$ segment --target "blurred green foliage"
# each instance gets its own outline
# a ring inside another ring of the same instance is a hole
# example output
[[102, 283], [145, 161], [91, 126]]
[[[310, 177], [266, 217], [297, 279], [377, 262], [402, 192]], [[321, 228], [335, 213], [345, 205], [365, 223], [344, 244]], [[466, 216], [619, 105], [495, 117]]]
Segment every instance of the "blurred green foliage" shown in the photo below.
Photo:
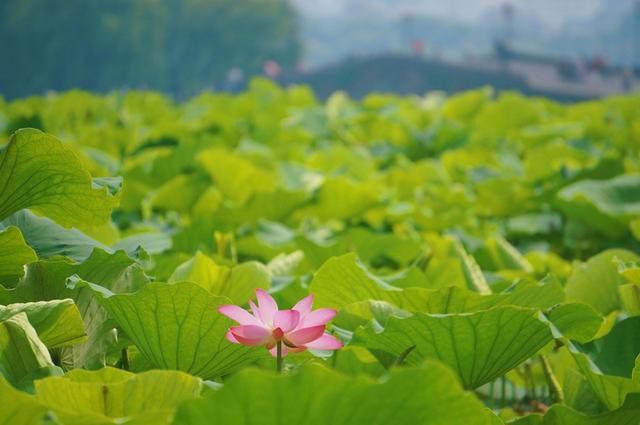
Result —
[[[0, 102], [0, 398], [12, 401], [0, 413], [0, 423], [39, 423], [46, 411], [65, 424], [196, 424], [235, 423], [464, 424], [637, 425], [640, 408], [640, 160], [640, 97], [632, 95], [570, 105], [486, 88], [446, 97], [436, 92], [420, 98], [373, 94], [358, 102], [339, 92], [320, 103], [307, 86], [285, 88], [259, 78], [241, 95], [205, 93], [181, 103], [154, 92], [114, 92], [104, 96], [78, 91]], [[347, 344], [336, 354], [306, 352], [287, 356], [283, 377], [263, 371], [274, 366], [265, 349], [231, 345], [224, 336], [232, 322], [214, 311], [223, 303], [245, 304], [255, 287], [266, 289], [285, 307], [312, 293], [315, 306], [338, 310], [330, 330]]]

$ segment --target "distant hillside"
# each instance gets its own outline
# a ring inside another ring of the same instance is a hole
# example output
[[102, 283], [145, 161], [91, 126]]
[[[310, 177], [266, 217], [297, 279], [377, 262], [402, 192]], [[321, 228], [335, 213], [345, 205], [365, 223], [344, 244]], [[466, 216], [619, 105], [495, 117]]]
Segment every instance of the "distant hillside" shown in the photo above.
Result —
[[529, 95], [543, 95], [562, 101], [583, 100], [587, 96], [571, 95], [564, 95], [557, 92], [534, 89], [521, 77], [499, 70], [484, 70], [479, 68], [396, 54], [385, 54], [367, 57], [354, 58], [318, 69], [310, 73], [289, 78], [285, 83], [300, 83], [310, 85], [318, 96], [324, 99], [337, 90], [345, 91], [355, 98], [361, 98], [372, 92], [396, 93], [401, 95], [412, 94], [421, 95], [434, 90], [454, 93], [489, 85], [498, 90], [516, 90]]

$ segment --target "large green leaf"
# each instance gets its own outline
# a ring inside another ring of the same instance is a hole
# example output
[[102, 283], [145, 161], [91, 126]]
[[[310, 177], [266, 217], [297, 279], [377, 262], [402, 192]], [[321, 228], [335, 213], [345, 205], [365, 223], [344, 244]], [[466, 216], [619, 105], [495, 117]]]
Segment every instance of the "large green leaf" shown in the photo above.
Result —
[[0, 285], [7, 287], [13, 286], [24, 273], [24, 265], [37, 260], [37, 257], [33, 249], [26, 244], [20, 231], [15, 227], [10, 227], [0, 232]]
[[[419, 312], [434, 314], [467, 313], [476, 312], [499, 306], [514, 306], [539, 309], [545, 311], [559, 304], [564, 298], [563, 288], [557, 281], [552, 280], [539, 283], [521, 282], [503, 293], [483, 295], [461, 287], [454, 286], [431, 291], [426, 294], [426, 303], [418, 308]], [[369, 320], [374, 319], [381, 324], [385, 323], [389, 316], [407, 317], [408, 313], [385, 302], [368, 300], [344, 306], [334, 322], [339, 326], [346, 329], [354, 329], [360, 325], [365, 325]], [[583, 305], [588, 311], [576, 317], [579, 312], [565, 311], [565, 304], [554, 317], [560, 319], [563, 331], [570, 327], [581, 329], [586, 326], [584, 333], [592, 332], [589, 337], [596, 333], [602, 320], [593, 309]], [[575, 322], [582, 319], [587, 320], [587, 324]], [[598, 327], [593, 329], [596, 320]]]
[[589, 351], [593, 353], [592, 358], [601, 371], [606, 374], [630, 378], [634, 367], [636, 359], [640, 354], [640, 317], [631, 317], [616, 323], [610, 332], [602, 338], [594, 341], [590, 344]]
[[0, 321], [4, 321], [17, 314], [25, 312], [30, 323], [37, 332], [39, 338], [49, 349], [78, 344], [82, 343], [86, 341], [86, 334], [80, 313], [72, 299], [66, 299], [64, 300], [57, 300], [16, 304], [11, 304], [7, 306], [0, 305]]
[[197, 157], [197, 161], [212, 178], [216, 187], [230, 200], [240, 205], [244, 204], [253, 194], [267, 191], [271, 191], [275, 182], [275, 175], [261, 167], [257, 166], [250, 161], [236, 154], [220, 148], [213, 148], [201, 152]]
[[391, 316], [402, 317], [407, 317], [412, 314], [405, 310], [399, 308], [385, 301], [368, 300], [347, 305], [342, 308], [334, 319], [333, 323], [341, 329], [346, 330], [353, 331], [359, 327], [365, 325], [373, 319], [379, 324], [383, 326]]
[[601, 327], [604, 320], [593, 308], [585, 304], [575, 303], [558, 305], [547, 313], [547, 317], [560, 332], [565, 337], [580, 343], [585, 343], [594, 338]]
[[638, 425], [640, 422], [640, 394], [630, 394], [621, 407], [615, 410], [597, 415], [592, 416], [588, 416], [570, 408], [562, 405], [553, 405], [544, 416], [538, 414], [527, 416], [518, 420], [508, 422], [509, 425]]
[[575, 368], [575, 362], [569, 352], [563, 350], [556, 356], [551, 356], [547, 359], [557, 362], [552, 367], [554, 372], [558, 378], [564, 397], [564, 401], [567, 406], [588, 415], [594, 415], [608, 411], [607, 407], [602, 403], [587, 381], [579, 370]]
[[372, 376], [380, 377], [386, 374], [386, 370], [376, 357], [369, 352], [366, 348], [352, 345], [347, 345], [340, 350], [338, 354], [334, 354], [332, 367], [337, 371], [353, 375], [364, 374]]
[[435, 358], [450, 366], [457, 372], [466, 388], [475, 388], [491, 381], [517, 366], [545, 346], [552, 338], [551, 332], [548, 326], [538, 319], [534, 310], [511, 307], [497, 307], [492, 309], [473, 313], [434, 315], [419, 313], [404, 319], [390, 317], [383, 331], [370, 326], [357, 330], [352, 343], [364, 346], [372, 350], [379, 350], [397, 357], [405, 354], [404, 362], [415, 365], [427, 358]]
[[588, 356], [580, 352], [572, 345], [568, 343], [568, 348], [574, 359], [580, 371], [593, 391], [601, 402], [610, 410], [619, 408], [623, 403], [628, 394], [633, 393], [640, 393], [640, 382], [628, 378], [603, 374]]
[[59, 259], [42, 260], [29, 265], [25, 276], [14, 290], [0, 290], [0, 304], [23, 303], [33, 301], [44, 301], [69, 298], [74, 300], [82, 316], [88, 339], [87, 343], [64, 349], [61, 355], [63, 363], [66, 367], [81, 367], [98, 368], [104, 366], [107, 347], [115, 342], [112, 327], [106, 322], [107, 314], [95, 300], [92, 293], [87, 289], [71, 289], [66, 286], [66, 279], [75, 274], [85, 279], [89, 279], [106, 287], [115, 292], [133, 291], [148, 280], [136, 263], [122, 251], [111, 254], [97, 248], [89, 258], [80, 263], [67, 259]]
[[172, 241], [169, 234], [160, 232], [145, 232], [131, 235], [122, 239], [116, 243], [113, 247], [116, 250], [123, 250], [128, 253], [135, 254], [141, 247], [147, 254], [158, 254], [169, 250], [172, 246]]
[[389, 285], [369, 272], [357, 259], [355, 254], [351, 253], [338, 257], [334, 257], [325, 262], [316, 273], [310, 285], [310, 292], [315, 295], [315, 306], [323, 307], [341, 308], [350, 304], [368, 300], [386, 301], [406, 309], [419, 311], [423, 309], [429, 292], [425, 289], [417, 288], [400, 289]]
[[340, 176], [326, 179], [319, 190], [317, 204], [309, 210], [310, 214], [316, 215], [322, 220], [332, 219], [345, 220], [357, 216], [378, 203], [380, 197], [379, 186], [372, 181], [368, 182], [356, 182], [344, 176]]
[[48, 349], [39, 338], [35, 330], [28, 321], [26, 313], [17, 313], [9, 318], [0, 322], [0, 374], [15, 387], [24, 379], [35, 373], [39, 369], [46, 368], [53, 365]]
[[233, 303], [242, 305], [255, 296], [254, 292], [255, 288], [269, 289], [271, 277], [267, 267], [257, 262], [244, 263], [231, 268], [219, 265], [209, 257], [198, 251], [193, 258], [178, 266], [170, 278], [168, 282], [190, 281], [196, 283], [215, 295], [225, 296], [231, 299]]
[[132, 423], [139, 424], [170, 424], [175, 409], [182, 401], [198, 397], [201, 390], [201, 380], [187, 374], [175, 371], [149, 371], [137, 375], [116, 369], [108, 368], [96, 371], [75, 370], [62, 377], [49, 377], [35, 382], [36, 396], [41, 403], [56, 413], [65, 425], [115, 424]]
[[640, 285], [633, 283], [626, 284], [620, 285], [619, 289], [619, 293], [622, 305], [624, 309], [629, 316], [640, 316]]
[[604, 235], [610, 237], [621, 237], [628, 232], [628, 225], [631, 218], [640, 216], [640, 175], [622, 175], [610, 180], [583, 180], [565, 188], [558, 194], [558, 203], [565, 213], [571, 217], [581, 220], [599, 231]]
[[0, 400], [2, 400], [2, 409], [0, 409], [0, 425], [33, 425], [42, 423], [43, 418], [46, 412], [46, 408], [39, 403], [34, 396], [25, 393], [14, 388], [4, 379], [0, 376]]
[[181, 174], [165, 183], [154, 193], [149, 201], [150, 206], [155, 209], [166, 210], [172, 210], [185, 213], [189, 212], [200, 196], [211, 184], [210, 178], [197, 172], [189, 175]]
[[106, 251], [111, 251], [108, 247], [86, 235], [75, 228], [67, 229], [46, 217], [39, 217], [27, 210], [21, 210], [3, 221], [3, 225], [18, 227], [22, 233], [29, 246], [35, 250], [39, 258], [49, 258], [58, 255], [66, 256], [78, 261], [83, 261], [90, 256], [94, 248], [100, 248]]
[[[247, 223], [255, 223], [263, 219], [278, 221], [283, 220], [287, 217], [298, 207], [304, 202], [306, 196], [303, 192], [297, 191], [295, 192], [283, 190], [272, 190], [268, 192], [258, 192], [252, 195], [245, 204], [241, 206], [237, 206], [225, 204], [218, 208], [212, 218], [215, 222], [227, 225], [240, 226]], [[208, 205], [209, 201], [204, 200], [198, 204]]]
[[344, 237], [350, 245], [354, 246], [355, 250], [360, 258], [364, 261], [371, 264], [383, 264], [390, 263], [406, 266], [421, 254], [423, 250], [422, 243], [417, 239], [404, 237], [391, 233], [375, 233], [364, 228], [360, 227], [353, 227], [348, 230]]
[[626, 262], [618, 259], [618, 271], [629, 283], [620, 285], [619, 292], [622, 305], [629, 316], [640, 316], [640, 264], [636, 262]]
[[504, 293], [484, 295], [458, 287], [450, 287], [431, 292], [428, 296], [426, 306], [421, 312], [436, 314], [461, 313], [477, 312], [499, 306], [513, 306], [538, 309], [547, 313], [547, 317], [565, 337], [584, 343], [590, 341], [596, 334], [602, 325], [603, 319], [594, 309], [587, 305], [578, 303], [561, 304], [564, 298], [563, 287], [553, 278], [539, 283], [523, 282], [515, 285]]
[[176, 425], [222, 424], [247, 425], [289, 424], [302, 423], [311, 425], [330, 424], [368, 424], [477, 425], [494, 423], [490, 412], [475, 398], [461, 389], [454, 375], [446, 368], [436, 362], [428, 362], [420, 368], [394, 370], [384, 382], [377, 382], [369, 378], [345, 376], [315, 364], [304, 367], [293, 375], [277, 376], [271, 373], [254, 369], [243, 370], [229, 380], [221, 390], [209, 394], [200, 400], [186, 402], [179, 410], [176, 417]]
[[492, 307], [509, 305], [546, 310], [562, 302], [564, 298], [563, 287], [556, 280], [550, 280], [538, 283], [522, 282], [515, 285], [502, 293], [484, 295], [464, 288], [453, 286], [433, 291], [429, 294], [425, 307], [421, 310], [422, 312], [443, 314], [448, 313], [462, 313], [473, 312], [488, 309]]
[[243, 365], [252, 363], [264, 357], [267, 352], [263, 347], [253, 348], [231, 343], [224, 337], [232, 322], [217, 312], [218, 306], [230, 303], [227, 298], [213, 295], [196, 284], [189, 282], [171, 284], [159, 283], [150, 283], [134, 294], [113, 294], [106, 288], [76, 279], [72, 279], [74, 285], [86, 286], [92, 290], [95, 296], [137, 347], [155, 367], [165, 369], [176, 369], [209, 379], [228, 373]]
[[615, 249], [602, 252], [583, 263], [574, 264], [573, 272], [566, 284], [565, 289], [568, 301], [580, 302], [590, 305], [600, 313], [606, 315], [615, 310], [620, 309], [621, 303], [617, 286], [624, 282], [623, 277], [618, 273], [616, 259], [627, 261], [635, 261], [639, 258], [630, 251]]
[[109, 188], [104, 186], [102, 181], [92, 181], [90, 174], [85, 170], [77, 156], [54, 137], [33, 129], [18, 130], [10, 139], [8, 143], [0, 152], [0, 221], [23, 208], [30, 208], [66, 227], [74, 226], [82, 228], [97, 226], [107, 221], [113, 208], [118, 205], [118, 198], [110, 193]]

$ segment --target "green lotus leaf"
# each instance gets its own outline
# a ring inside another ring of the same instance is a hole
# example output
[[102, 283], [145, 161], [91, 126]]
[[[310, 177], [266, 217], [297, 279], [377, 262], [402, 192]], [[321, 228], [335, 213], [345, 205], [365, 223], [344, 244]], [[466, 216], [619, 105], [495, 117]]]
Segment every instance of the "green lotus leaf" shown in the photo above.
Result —
[[[555, 279], [539, 283], [521, 282], [503, 293], [483, 295], [473, 291], [456, 286], [430, 291], [426, 294], [426, 303], [418, 310], [423, 313], [438, 314], [465, 313], [477, 312], [499, 306], [514, 306], [537, 309], [545, 311], [561, 303], [564, 297], [562, 286]], [[334, 321], [339, 327], [352, 330], [374, 318], [383, 327], [389, 316], [404, 317], [410, 315], [405, 311], [383, 301], [366, 300], [344, 306]], [[601, 317], [588, 306], [584, 306], [588, 311], [578, 317], [572, 317], [567, 313], [566, 324], [562, 323], [564, 330], [571, 324], [578, 328], [583, 324], [577, 324], [574, 319], [588, 319], [592, 321], [584, 325], [588, 328], [585, 332], [594, 332], [588, 336], [593, 336], [598, 329], [602, 321]], [[596, 320], [598, 326], [592, 331]]]
[[267, 265], [267, 268], [273, 277], [279, 277], [281, 278], [294, 275], [297, 269], [304, 259], [304, 254], [300, 250], [285, 254], [279, 254], [273, 257]]
[[114, 250], [123, 250], [131, 255], [136, 254], [141, 247], [146, 253], [153, 255], [165, 252], [171, 249], [172, 245], [171, 237], [168, 234], [159, 232], [143, 232], [145, 233], [134, 234], [126, 237], [117, 242], [113, 247]]
[[0, 305], [0, 321], [4, 321], [17, 314], [22, 313], [26, 313], [29, 321], [36, 331], [40, 340], [50, 349], [79, 344], [86, 341], [86, 334], [81, 315], [72, 299], [66, 299], [64, 300], [57, 300], [36, 302], [15, 304], [11, 304], [6, 306]]
[[89, 289], [71, 289], [66, 286], [66, 280], [69, 276], [78, 275], [85, 279], [91, 279], [115, 292], [134, 291], [148, 280], [136, 262], [122, 251], [110, 254], [100, 249], [95, 249], [89, 258], [82, 262], [78, 262], [64, 258], [59, 258], [34, 262], [27, 267], [27, 272], [15, 289], [9, 290], [0, 289], [0, 304], [27, 303], [33, 301], [45, 301], [68, 298], [74, 300], [80, 312], [88, 338], [87, 343], [62, 349], [61, 359], [65, 367], [81, 367], [98, 368], [104, 366], [107, 348], [115, 343], [113, 329], [106, 320], [109, 316], [95, 300]]
[[556, 306], [547, 313], [547, 317], [560, 332], [565, 337], [580, 343], [585, 343], [594, 338], [605, 320], [591, 307], [585, 304], [575, 303], [569, 303]]
[[4, 379], [0, 375], [0, 398], [3, 402], [2, 410], [0, 408], [0, 424], [5, 425], [31, 425], [43, 423], [42, 422], [47, 410], [46, 407], [39, 403], [36, 397], [17, 390]]
[[243, 305], [250, 299], [255, 297], [254, 288], [261, 288], [267, 290], [270, 285], [271, 276], [267, 267], [257, 262], [249, 262], [237, 265], [231, 268], [219, 265], [211, 258], [198, 251], [193, 258], [178, 266], [169, 279], [169, 283], [187, 281], [196, 283], [214, 295], [224, 296], [230, 299], [235, 304]]
[[313, 233], [311, 234], [300, 235], [295, 238], [295, 244], [299, 249], [303, 251], [306, 260], [315, 268], [319, 268], [332, 257], [337, 256], [341, 256], [348, 252], [346, 241], [339, 239], [320, 237]]
[[315, 295], [315, 306], [320, 307], [342, 308], [347, 305], [368, 300], [387, 301], [401, 308], [413, 311], [420, 311], [425, 304], [429, 291], [422, 288], [414, 288], [402, 289], [391, 286], [369, 272], [357, 259], [356, 254], [346, 254], [342, 256], [331, 258], [322, 265], [315, 274], [310, 285], [310, 292]]
[[622, 306], [629, 316], [640, 316], [640, 284], [631, 283], [629, 284], [624, 284], [619, 286], [619, 293], [621, 301]]
[[620, 237], [627, 233], [630, 220], [640, 214], [640, 175], [622, 175], [609, 180], [583, 180], [565, 188], [557, 194], [558, 205], [568, 216], [582, 221], [596, 229], [603, 235], [611, 238]]
[[186, 213], [190, 211], [196, 203], [201, 195], [211, 184], [210, 179], [205, 175], [196, 173], [188, 175], [180, 174], [162, 185], [149, 201], [151, 208], [162, 210], [171, 210]]
[[357, 182], [343, 176], [326, 179], [319, 191], [317, 204], [309, 210], [310, 214], [316, 215], [323, 220], [332, 219], [345, 220], [360, 215], [369, 208], [374, 206], [379, 202], [380, 194], [379, 187], [373, 181], [369, 182]]
[[29, 245], [37, 254], [41, 258], [49, 258], [58, 255], [65, 256], [78, 261], [85, 261], [96, 247], [106, 251], [111, 252], [111, 250], [104, 244], [93, 239], [75, 228], [67, 229], [46, 217], [39, 217], [27, 210], [21, 210], [3, 221], [3, 224], [7, 226], [14, 226], [20, 229], [26, 241]]
[[352, 343], [366, 347], [374, 352], [378, 350], [392, 355], [396, 358], [403, 355], [403, 362], [412, 365], [420, 364], [425, 358], [435, 358], [450, 366], [459, 376], [465, 388], [476, 388], [497, 378], [521, 363], [544, 347], [552, 338], [550, 328], [538, 318], [535, 310], [512, 307], [497, 307], [492, 309], [473, 313], [451, 314], [434, 314], [416, 313], [410, 317], [402, 319], [393, 317], [389, 318], [384, 329], [375, 329], [371, 326], [357, 330]]
[[613, 425], [637, 425], [640, 414], [640, 394], [630, 394], [621, 407], [615, 410], [591, 416], [586, 415], [568, 407], [561, 405], [553, 405], [544, 415], [536, 414], [525, 416], [524, 418], [513, 421], [507, 422], [510, 425]]
[[485, 295], [459, 287], [450, 287], [433, 291], [429, 294], [425, 307], [420, 311], [437, 314], [474, 312], [498, 306], [516, 306], [546, 310], [564, 301], [564, 294], [562, 286], [556, 280], [545, 280], [540, 283], [524, 282], [519, 283], [509, 288], [505, 292]]
[[224, 337], [233, 322], [216, 311], [219, 306], [230, 303], [228, 298], [214, 295], [193, 282], [165, 283], [150, 283], [134, 294], [114, 294], [106, 288], [72, 277], [70, 284], [76, 287], [85, 287], [91, 290], [98, 301], [155, 368], [180, 370], [207, 379], [218, 377], [265, 357], [269, 353], [262, 347], [250, 347], [231, 343]]
[[610, 410], [618, 409], [623, 403], [628, 394], [640, 392], [640, 381], [636, 381], [628, 378], [603, 374], [593, 361], [587, 355], [580, 352], [570, 343], [567, 346], [579, 370], [586, 380], [591, 389], [602, 403]]
[[18, 279], [24, 274], [24, 265], [37, 260], [37, 256], [33, 249], [26, 244], [19, 229], [15, 227], [8, 227], [7, 229], [0, 231], [0, 285], [7, 287], [11, 287], [16, 284]]
[[203, 168], [211, 177], [215, 186], [229, 199], [238, 205], [242, 205], [247, 202], [252, 195], [259, 192], [267, 192], [272, 191], [277, 177], [270, 171], [258, 166], [241, 156], [223, 149], [217, 148], [212, 148], [202, 152], [197, 156], [197, 160]]
[[202, 399], [185, 402], [176, 415], [175, 425], [223, 424], [232, 423], [238, 425], [252, 424], [256, 425], [282, 423], [303, 423], [312, 425], [329, 424], [376, 424], [473, 425], [494, 424], [494, 416], [471, 394], [463, 391], [452, 372], [437, 362], [429, 361], [421, 367], [393, 370], [387, 380], [378, 381], [362, 376], [354, 377], [340, 374], [317, 364], [307, 365], [295, 373], [287, 376], [277, 376], [272, 373], [254, 369], [245, 369], [226, 382], [222, 389], [210, 393]]
[[335, 358], [332, 365], [336, 370], [343, 373], [355, 375], [364, 374], [380, 377], [386, 373], [386, 370], [376, 357], [369, 352], [366, 348], [352, 345], [347, 345], [340, 350], [338, 354], [334, 354]]
[[407, 266], [421, 254], [423, 250], [421, 240], [399, 236], [392, 233], [375, 233], [360, 227], [355, 227], [349, 229], [344, 236], [348, 243], [353, 246], [361, 259], [367, 263], [384, 265], [390, 263], [393, 265]]
[[4, 320], [0, 321], [0, 374], [10, 383], [15, 386], [19, 386], [20, 382], [40, 369], [54, 366], [49, 352], [43, 342], [39, 339], [36, 331], [29, 322], [26, 313], [18, 313]]
[[110, 189], [103, 180], [92, 180], [90, 175], [83, 167], [77, 156], [56, 138], [34, 129], [22, 129], [13, 134], [8, 143], [0, 152], [0, 221], [12, 214], [27, 207], [42, 215], [47, 216], [62, 226], [69, 227], [90, 228], [104, 223], [109, 219], [112, 209], [118, 205], [118, 197], [111, 194]]
[[618, 288], [620, 284], [624, 283], [624, 279], [618, 272], [616, 263], [614, 259], [625, 261], [635, 261], [639, 258], [630, 251], [615, 249], [602, 252], [583, 263], [575, 264], [571, 275], [566, 283], [565, 290], [567, 297], [567, 301], [580, 302], [591, 306], [602, 315], [606, 315], [615, 310], [620, 309], [621, 303]]
[[[292, 191], [277, 189], [276, 190], [255, 192], [242, 206], [224, 204], [213, 213], [213, 219], [218, 223], [223, 223], [230, 226], [240, 226], [247, 223], [256, 223], [263, 219], [275, 221], [284, 220], [303, 204], [308, 195], [301, 191]], [[202, 198], [201, 202], [208, 203], [208, 200]]]
[[199, 396], [202, 385], [200, 379], [181, 372], [173, 371], [148, 371], [137, 375], [116, 369], [108, 368], [95, 371], [73, 371], [62, 377], [49, 377], [35, 382], [36, 397], [40, 403], [55, 412], [62, 422], [69, 425], [110, 424], [134, 423], [139, 424], [170, 424], [176, 407], [182, 402]]
[[640, 355], [640, 317], [631, 317], [623, 320], [615, 324], [611, 331], [603, 337], [592, 342], [587, 348], [594, 362], [604, 374], [612, 375], [630, 378], [635, 365], [636, 358]]

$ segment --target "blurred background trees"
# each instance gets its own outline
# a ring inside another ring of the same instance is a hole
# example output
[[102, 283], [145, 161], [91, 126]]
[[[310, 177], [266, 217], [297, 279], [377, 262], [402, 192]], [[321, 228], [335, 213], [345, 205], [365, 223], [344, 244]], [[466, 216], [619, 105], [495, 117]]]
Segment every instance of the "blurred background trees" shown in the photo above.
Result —
[[119, 88], [142, 88], [166, 91], [180, 97], [189, 95], [225, 79], [230, 69], [237, 68], [248, 74], [258, 73], [266, 61], [273, 60], [285, 68], [295, 66], [301, 54], [296, 12], [285, 0], [4, 0], [0, 4], [0, 92], [10, 98], [53, 89], [62, 90], [77, 88], [95, 91], [103, 91]]
[[486, 85], [569, 102], [640, 90], [640, 0], [441, 0], [0, 0], [0, 96], [9, 99], [77, 88], [97, 92], [134, 89], [156, 90], [181, 100], [206, 90], [240, 92], [255, 75], [263, 75], [283, 85], [308, 84], [321, 99], [340, 89], [357, 98], [376, 91], [421, 95], [434, 90], [452, 93]]

